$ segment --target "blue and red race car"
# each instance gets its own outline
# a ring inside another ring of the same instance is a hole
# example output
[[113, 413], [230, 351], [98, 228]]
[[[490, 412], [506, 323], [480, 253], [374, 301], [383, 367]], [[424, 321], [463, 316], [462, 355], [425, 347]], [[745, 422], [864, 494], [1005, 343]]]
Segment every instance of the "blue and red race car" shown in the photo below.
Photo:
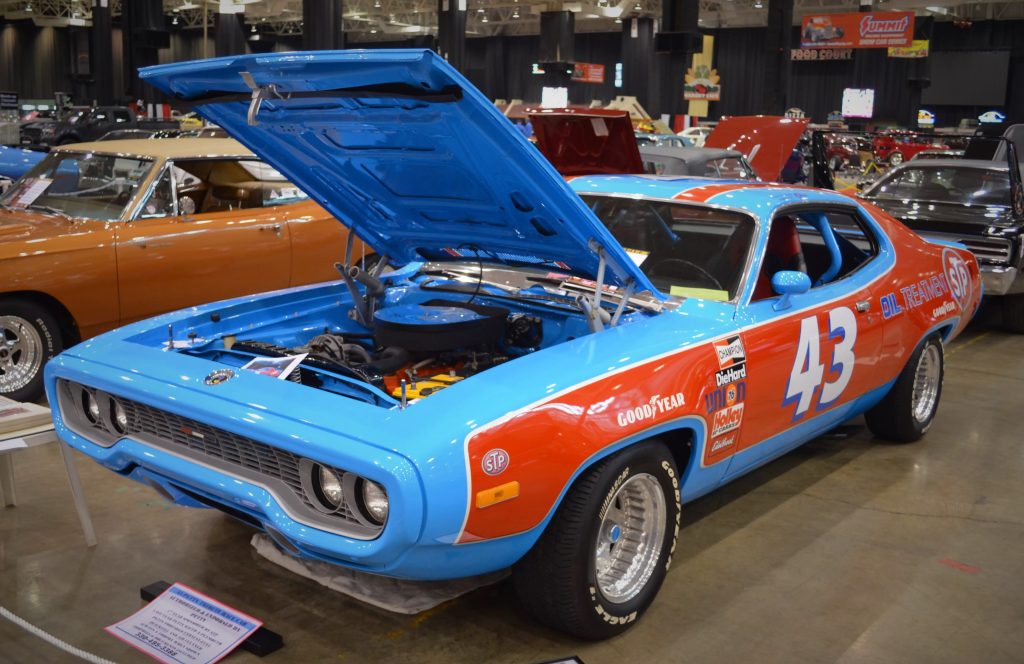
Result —
[[[310, 194], [398, 268], [365, 270], [339, 246], [341, 280], [202, 306], [130, 325], [66, 351], [47, 366], [47, 388], [62, 441], [183, 505], [218, 508], [268, 533], [289, 554], [397, 577], [440, 580], [512, 567], [515, 586], [531, 613], [551, 626], [585, 638], [606, 638], [627, 629], [649, 606], [666, 576], [679, 533], [681, 506], [863, 412], [876, 435], [900, 441], [917, 440], [934, 420], [942, 391], [943, 345], [963, 330], [982, 298], [977, 262], [963, 247], [926, 242], [875, 207], [836, 193], [781, 185], [645, 176], [561, 177], [471, 84], [430, 50], [374, 50], [241, 56], [143, 69], [144, 80], [195, 106]], [[285, 380], [241, 370], [253, 358], [305, 356]]]

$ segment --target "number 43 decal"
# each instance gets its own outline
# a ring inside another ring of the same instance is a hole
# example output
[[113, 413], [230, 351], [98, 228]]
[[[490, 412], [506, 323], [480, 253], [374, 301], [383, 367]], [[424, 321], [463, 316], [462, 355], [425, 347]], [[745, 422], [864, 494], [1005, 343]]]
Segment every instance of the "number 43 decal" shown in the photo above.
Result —
[[847, 306], [829, 310], [829, 340], [834, 342], [830, 365], [830, 373], [837, 375], [835, 379], [822, 383], [826, 370], [820, 359], [820, 338], [817, 315], [802, 320], [796, 355], [787, 386], [783, 406], [796, 402], [796, 409], [792, 419], [799, 420], [810, 407], [817, 391], [821, 387], [817, 408], [822, 409], [831, 405], [842, 395], [851, 378], [855, 363], [854, 346], [857, 335], [857, 322], [854, 314]]

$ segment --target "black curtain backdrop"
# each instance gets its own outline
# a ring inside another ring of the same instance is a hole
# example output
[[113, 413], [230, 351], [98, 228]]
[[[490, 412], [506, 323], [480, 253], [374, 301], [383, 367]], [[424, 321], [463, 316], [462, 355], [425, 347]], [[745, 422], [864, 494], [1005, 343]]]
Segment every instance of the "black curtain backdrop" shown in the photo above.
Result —
[[[928, 74], [927, 68], [913, 60], [888, 58], [884, 49], [855, 50], [853, 61], [821, 62], [794, 62], [787, 91], [787, 106], [802, 108], [814, 121], [824, 121], [829, 112], [840, 108], [843, 88], [859, 87], [876, 89], [875, 121], [913, 125], [920, 102], [920, 85], [912, 81]], [[31, 21], [0, 22], [0, 90], [17, 90], [25, 98], [51, 98], [54, 91], [72, 89], [69, 30], [35, 27]], [[465, 74], [489, 97], [539, 102], [545, 78], [531, 73], [532, 65], [539, 60], [539, 36], [497, 37], [467, 39]], [[715, 65], [722, 79], [723, 99], [710, 105], [711, 120], [724, 115], [756, 114], [761, 111], [765, 80], [765, 31], [762, 27], [710, 30], [716, 38]], [[1001, 109], [1013, 123], [1024, 121], [1024, 21], [982, 21], [961, 29], [948, 22], [932, 23], [931, 51], [1004, 50], [1011, 52], [1007, 101]], [[617, 33], [580, 33], [575, 36], [575, 60], [605, 65], [606, 76], [603, 84], [571, 83], [570, 102], [587, 106], [594, 99], [606, 102], [624, 92], [614, 87], [615, 64], [621, 61], [622, 35]], [[654, 55], [651, 60], [656, 85], [642, 102], [653, 115], [669, 112], [683, 85], [665, 64], [670, 55]], [[172, 31], [171, 48], [159, 51], [159, 62], [183, 61], [201, 56], [201, 31]], [[931, 107], [940, 126], [949, 126], [992, 109], [975, 105], [964, 99], [964, 105]], [[125, 87], [120, 75], [120, 26], [114, 25], [114, 96], [119, 99]], [[353, 48], [407, 48], [423, 42], [413, 40], [355, 43], [348, 34], [345, 41]], [[293, 50], [301, 48], [301, 38], [280, 38], [258, 50]]]

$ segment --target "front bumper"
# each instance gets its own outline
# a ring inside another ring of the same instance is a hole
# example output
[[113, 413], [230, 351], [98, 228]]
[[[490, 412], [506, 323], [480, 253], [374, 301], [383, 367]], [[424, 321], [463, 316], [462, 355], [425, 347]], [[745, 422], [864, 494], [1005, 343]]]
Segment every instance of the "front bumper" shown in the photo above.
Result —
[[982, 265], [980, 269], [981, 277], [987, 295], [1007, 295], [1024, 293], [1024, 276], [1017, 268], [1008, 266]]
[[[134, 372], [124, 373], [101, 364], [64, 354], [49, 363], [46, 374], [48, 397], [58, 405], [57, 379], [69, 380], [172, 412], [185, 413], [198, 421], [272, 444], [287, 451], [344, 469], [383, 484], [390, 499], [390, 520], [375, 539], [359, 539], [313, 525], [277, 494], [273, 485], [215, 463], [205, 463], [187, 450], [171, 449], [127, 434], [106, 447], [93, 442], [71, 428], [58, 407], [54, 409], [55, 426], [60, 440], [110, 469], [149, 486], [179, 504], [195, 507], [216, 507], [270, 534], [289, 554], [399, 578], [431, 580], [471, 576], [507, 567], [520, 557], [535, 539], [536, 533], [493, 541], [455, 546], [455, 541], [465, 505], [465, 485], [450, 476], [446, 484], [452, 490], [443, 495], [428, 491], [417, 463], [397, 451], [369, 443], [365, 428], [353, 423], [337, 429], [325, 424], [358, 420], [360, 412], [338, 412], [337, 396], [312, 395], [310, 403], [329, 396], [335, 417], [324, 417], [317, 423], [270, 410], [258, 410], [231, 392], [247, 381], [243, 376], [213, 390], [190, 394], [186, 389]], [[372, 423], [379, 436], [386, 429], [385, 422]], [[289, 389], [263, 379], [261, 386]], [[258, 428], [245, 424], [257, 420]]]

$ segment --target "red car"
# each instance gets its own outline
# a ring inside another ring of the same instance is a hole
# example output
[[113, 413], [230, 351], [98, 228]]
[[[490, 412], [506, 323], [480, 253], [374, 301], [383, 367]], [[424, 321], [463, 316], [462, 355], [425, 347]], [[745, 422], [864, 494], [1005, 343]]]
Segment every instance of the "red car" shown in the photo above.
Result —
[[897, 165], [911, 158], [918, 153], [925, 150], [944, 150], [949, 149], [948, 145], [934, 141], [910, 132], [891, 131], [880, 134], [872, 140], [872, 147], [876, 160], [880, 162], [887, 162], [892, 165]]

